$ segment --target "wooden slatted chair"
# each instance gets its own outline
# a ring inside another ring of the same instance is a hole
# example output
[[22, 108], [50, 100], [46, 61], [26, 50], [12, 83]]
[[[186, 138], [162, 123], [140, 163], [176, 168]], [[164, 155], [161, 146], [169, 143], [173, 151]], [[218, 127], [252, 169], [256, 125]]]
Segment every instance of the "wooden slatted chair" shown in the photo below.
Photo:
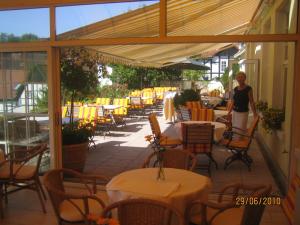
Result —
[[118, 98], [113, 100], [113, 105], [117, 105], [121, 106], [121, 108], [115, 109], [113, 112], [114, 119], [117, 125], [125, 126], [126, 124], [125, 118], [128, 114], [128, 110], [129, 106], [128, 103], [128, 99], [124, 98]]
[[296, 195], [296, 191], [300, 189], [300, 177], [296, 175], [292, 180], [289, 186], [287, 195], [286, 196], [283, 200], [281, 206], [284, 212], [287, 217], [290, 224], [291, 225], [296, 225], [294, 222], [295, 213]]
[[[197, 164], [197, 160], [194, 154], [188, 151], [186, 151], [179, 149], [171, 149], [167, 148], [162, 154], [163, 154], [163, 164], [165, 168], [172, 168], [183, 169], [193, 171], [195, 168]], [[142, 167], [145, 168], [154, 167], [158, 166], [157, 160], [152, 161], [154, 157], [155, 158], [157, 153], [155, 152], [154, 152], [148, 156], [144, 163]]]
[[155, 113], [151, 113], [148, 118], [149, 122], [151, 127], [152, 133], [153, 142], [158, 146], [165, 147], [175, 147], [182, 144], [180, 143], [182, 143], [180, 139], [177, 139], [171, 138], [162, 134], [161, 131], [160, 126]]
[[[68, 169], [54, 169], [47, 172], [44, 178], [44, 183], [47, 190], [55, 213], [58, 221], [59, 225], [65, 224], [66, 222], [71, 224], [76, 223], [85, 222], [85, 224], [89, 224], [88, 221], [88, 215], [91, 214], [100, 216], [103, 211], [105, 204], [101, 197], [97, 192], [97, 182], [101, 181], [107, 183], [108, 179], [106, 177], [97, 175], [85, 175], [75, 171]], [[65, 184], [63, 179], [64, 175], [70, 176], [74, 179], [78, 180], [79, 182], [84, 188], [80, 193], [76, 193], [72, 192], [65, 187]]]
[[[269, 196], [272, 189], [272, 185], [246, 185], [237, 183], [226, 186], [222, 189], [216, 201], [196, 201], [189, 205], [186, 211], [186, 221], [190, 221], [192, 224], [199, 225], [259, 225], [265, 208], [265, 204], [258, 204], [260, 201]], [[245, 203], [247, 199], [255, 199], [259, 202], [256, 204], [241, 204], [243, 198]], [[201, 206], [197, 214], [195, 211], [195, 206]]]
[[102, 217], [107, 218], [111, 215], [113, 210], [117, 209], [117, 216], [120, 224], [123, 225], [171, 225], [173, 217], [177, 225], [185, 225], [184, 217], [182, 216], [180, 212], [171, 205], [164, 203], [164, 202], [147, 199], [129, 199], [114, 203], [107, 207], [103, 212]]
[[96, 131], [103, 132], [104, 137], [107, 135], [105, 134], [109, 134], [111, 129], [115, 124], [114, 123], [113, 117], [109, 114], [106, 114], [103, 106], [99, 106], [97, 110], [97, 116], [96, 127]]
[[141, 97], [130, 97], [130, 110], [131, 112], [134, 111], [142, 112], [142, 115], [145, 115], [145, 107], [144, 105]]
[[209, 165], [205, 167], [206, 166], [202, 166], [207, 169], [210, 175], [210, 166], [212, 161], [215, 165], [217, 169], [218, 167], [217, 163], [213, 157], [212, 152], [213, 148], [214, 126], [209, 123], [205, 124], [188, 124], [182, 123], [182, 139], [183, 149], [191, 152], [197, 155], [198, 154], [205, 154], [209, 159]]
[[[229, 157], [225, 160], [225, 164], [224, 169], [226, 169], [229, 165], [237, 160], [241, 161], [247, 166], [249, 171], [251, 170], [251, 165], [253, 162], [252, 158], [248, 155], [248, 153], [252, 140], [254, 137], [254, 133], [258, 125], [259, 121], [259, 117], [257, 115], [257, 117], [253, 119], [253, 121], [251, 125], [247, 130], [248, 131], [241, 131], [239, 132], [231, 131], [232, 133], [231, 137], [228, 139], [224, 139], [219, 143], [229, 149], [232, 154], [233, 155]], [[231, 127], [234, 128], [236, 127]], [[244, 132], [246, 133], [241, 133]]]

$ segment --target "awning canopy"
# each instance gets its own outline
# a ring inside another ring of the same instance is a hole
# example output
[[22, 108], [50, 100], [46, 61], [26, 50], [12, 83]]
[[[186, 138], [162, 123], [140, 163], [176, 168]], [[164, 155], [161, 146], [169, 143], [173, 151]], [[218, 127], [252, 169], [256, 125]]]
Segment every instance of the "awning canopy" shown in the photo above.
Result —
[[[168, 0], [167, 11], [168, 9], [167, 26], [168, 35], [172, 36], [215, 35], [224, 35], [243, 34], [249, 28], [253, 17], [261, 0]], [[138, 66], [157, 67], [162, 67], [167, 63], [178, 63], [183, 61], [192, 56], [203, 55], [207, 56], [211, 53], [228, 46], [228, 43], [210, 43], [200, 44], [189, 43], [185, 44], [158, 44], [136, 45], [125, 45], [109, 46], [89, 47], [101, 53], [104, 61], [119, 63], [130, 64]], [[149, 37], [158, 36], [159, 30], [159, 4], [154, 4], [117, 16], [64, 33], [59, 36], [60, 39], [85, 39], [104, 38], [127, 37]]]

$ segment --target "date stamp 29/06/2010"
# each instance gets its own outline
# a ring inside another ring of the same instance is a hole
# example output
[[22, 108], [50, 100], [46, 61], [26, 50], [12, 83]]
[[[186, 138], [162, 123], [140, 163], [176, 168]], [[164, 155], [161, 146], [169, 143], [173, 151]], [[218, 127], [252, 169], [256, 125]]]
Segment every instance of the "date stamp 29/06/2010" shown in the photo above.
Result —
[[236, 197], [236, 204], [237, 206], [250, 205], [266, 205], [264, 206], [273, 205], [280, 205], [282, 199], [279, 197]]

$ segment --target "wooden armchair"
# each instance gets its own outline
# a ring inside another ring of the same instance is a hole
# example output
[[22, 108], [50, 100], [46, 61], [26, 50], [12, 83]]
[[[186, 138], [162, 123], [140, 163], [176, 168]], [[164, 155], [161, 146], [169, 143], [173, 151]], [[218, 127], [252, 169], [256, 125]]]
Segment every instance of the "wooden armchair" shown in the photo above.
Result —
[[[190, 152], [179, 149], [166, 149], [163, 153], [163, 163], [164, 167], [168, 168], [172, 168], [183, 169], [192, 171], [196, 168], [197, 160], [194, 154], [190, 153]], [[156, 156], [156, 152], [153, 152], [152, 154], [148, 156], [143, 165], [143, 168], [152, 167], [150, 166], [156, 167], [157, 165], [157, 160], [154, 160], [154, 163], [152, 159]], [[153, 164], [151, 166], [151, 161]]]
[[152, 132], [152, 134], [153, 142], [157, 145], [155, 146], [168, 147], [175, 147], [182, 144], [180, 139], [176, 139], [163, 135], [161, 132], [160, 126], [155, 113], [151, 113], [148, 117]]
[[[102, 181], [106, 182], [109, 180], [103, 176], [89, 175], [85, 175], [69, 169], [56, 169], [50, 171], [45, 175], [44, 179], [44, 183], [47, 190], [57, 218], [59, 225], [63, 224], [63, 222], [71, 223], [82, 222], [88, 223], [88, 215], [91, 214], [96, 216], [100, 216], [105, 206], [104, 202], [97, 193], [97, 181]], [[81, 184], [86, 188], [79, 193], [68, 192], [65, 187], [63, 179], [64, 175], [72, 176], [72, 178], [78, 179]]]
[[[7, 195], [23, 189], [30, 189], [36, 191], [42, 207], [44, 214], [46, 211], [42, 196], [42, 194], [45, 200], [46, 196], [42, 187], [41, 183], [39, 179], [39, 170], [42, 158], [43, 155], [47, 148], [47, 144], [41, 144], [34, 147], [28, 149], [24, 148], [25, 149], [20, 148], [11, 152], [7, 154], [2, 157], [3, 159], [0, 163], [0, 213], [3, 218], [3, 198], [4, 196], [7, 203]], [[16, 187], [10, 190], [6, 190], [8, 186]]]
[[[248, 131], [243, 131], [237, 132], [233, 130], [231, 131], [232, 133], [228, 139], [223, 139], [220, 143], [220, 144], [225, 146], [228, 150], [229, 149], [232, 154], [232, 156], [231, 156], [226, 159], [224, 169], [225, 169], [232, 163], [237, 160], [239, 160], [243, 162], [247, 166], [249, 171], [251, 170], [251, 165], [253, 161], [251, 157], [248, 154], [249, 149], [253, 138], [254, 137], [254, 133], [258, 125], [259, 119], [259, 117], [255, 117], [251, 125], [247, 130]], [[232, 129], [237, 129], [239, 128], [232, 127]], [[236, 137], [240, 137], [241, 138], [236, 138]]]
[[204, 154], [210, 159], [209, 164], [206, 168], [210, 174], [210, 168], [211, 162], [215, 164], [216, 168], [218, 168], [218, 167], [217, 163], [213, 157], [212, 152], [213, 148], [214, 126], [209, 123], [201, 124], [188, 124], [182, 123], [182, 134], [183, 142], [182, 140], [184, 150], [187, 150], [195, 154]]
[[114, 203], [107, 207], [104, 211], [102, 215], [104, 218], [108, 218], [111, 214], [112, 210], [117, 209], [118, 219], [121, 225], [171, 225], [172, 219], [178, 223], [175, 224], [181, 225], [185, 225], [184, 217], [172, 206], [168, 204], [158, 201], [147, 199], [129, 199]]
[[[195, 201], [191, 204], [189, 206], [186, 211], [186, 220], [193, 224], [206, 225], [259, 225], [263, 214], [266, 203], [264, 201], [270, 194], [272, 188], [271, 185], [258, 185], [254, 186], [237, 183], [226, 186], [222, 189], [216, 201]], [[200, 207], [200, 211], [195, 210], [196, 206]]]

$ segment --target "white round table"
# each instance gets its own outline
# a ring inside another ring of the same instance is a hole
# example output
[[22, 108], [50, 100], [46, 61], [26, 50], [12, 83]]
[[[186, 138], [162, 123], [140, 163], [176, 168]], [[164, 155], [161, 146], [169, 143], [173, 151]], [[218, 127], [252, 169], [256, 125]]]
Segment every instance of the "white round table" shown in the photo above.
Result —
[[211, 182], [210, 178], [198, 174], [190, 171], [170, 168], [164, 168], [165, 176], [165, 181], [157, 181], [156, 179], [158, 168], [145, 168], [143, 169], [138, 169], [125, 172], [116, 176], [107, 184], [106, 189], [109, 197], [110, 203], [113, 203], [121, 200], [137, 198], [146, 198], [165, 202], [171, 204], [180, 211], [183, 215], [188, 204], [195, 200], [206, 200], [211, 188]]
[[227, 116], [228, 115], [228, 111], [226, 110], [214, 110], [214, 120], [215, 120], [220, 117]]
[[215, 142], [219, 142], [223, 137], [223, 134], [226, 129], [226, 125], [222, 123], [218, 122], [202, 121], [185, 121], [183, 122], [179, 122], [175, 124], [175, 130], [178, 136], [182, 139], [182, 128], [181, 124], [183, 123], [188, 124], [197, 124], [212, 123], [210, 124], [214, 125], [214, 140]]

